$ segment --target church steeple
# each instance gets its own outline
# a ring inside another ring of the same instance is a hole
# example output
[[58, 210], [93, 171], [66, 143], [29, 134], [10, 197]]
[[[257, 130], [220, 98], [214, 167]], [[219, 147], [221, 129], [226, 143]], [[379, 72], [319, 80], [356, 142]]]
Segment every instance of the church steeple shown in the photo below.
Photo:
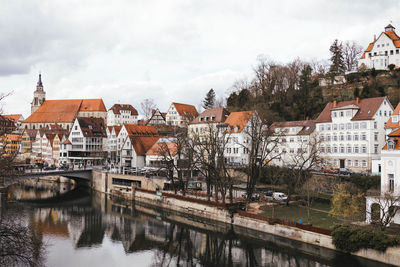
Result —
[[33, 100], [31, 104], [31, 113], [35, 112], [41, 105], [45, 100], [45, 92], [43, 89], [43, 85], [41, 77], [41, 73], [39, 73], [39, 79], [37, 83], [36, 89], [34, 92], [34, 96]]

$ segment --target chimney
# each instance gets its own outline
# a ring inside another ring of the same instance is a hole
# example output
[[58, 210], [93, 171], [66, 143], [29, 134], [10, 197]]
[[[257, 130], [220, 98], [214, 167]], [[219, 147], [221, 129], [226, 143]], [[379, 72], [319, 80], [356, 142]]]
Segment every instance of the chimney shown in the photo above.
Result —
[[357, 97], [356, 99], [356, 103], [358, 106], [359, 102], [359, 97]]
[[335, 99], [333, 102], [333, 108], [336, 108], [337, 107], [337, 103]]
[[374, 33], [374, 43], [376, 40], [376, 35]]

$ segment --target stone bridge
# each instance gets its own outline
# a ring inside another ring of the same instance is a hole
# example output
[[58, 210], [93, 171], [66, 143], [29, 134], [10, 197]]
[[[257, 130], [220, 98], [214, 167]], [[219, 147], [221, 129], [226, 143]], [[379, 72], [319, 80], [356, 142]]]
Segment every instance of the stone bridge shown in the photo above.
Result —
[[22, 182], [29, 179], [50, 176], [60, 176], [72, 179], [78, 182], [83, 182], [90, 183], [92, 180], [92, 169], [78, 169], [76, 170], [64, 170], [48, 171], [44, 171], [30, 172], [28, 171], [22, 174], [18, 174], [14, 176], [10, 177], [4, 177], [4, 181], [0, 181], [0, 187], [7, 187], [13, 184], [17, 183]]

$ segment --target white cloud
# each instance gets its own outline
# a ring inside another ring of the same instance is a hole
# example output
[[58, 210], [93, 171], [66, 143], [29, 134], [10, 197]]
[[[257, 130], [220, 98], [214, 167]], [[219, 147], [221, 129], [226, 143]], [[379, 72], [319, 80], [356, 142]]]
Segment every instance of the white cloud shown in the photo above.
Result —
[[298, 57], [305, 60], [329, 58], [329, 45], [335, 39], [356, 41], [365, 47], [372, 39], [374, 34], [379, 34], [391, 19], [394, 26], [400, 26], [398, 18], [400, 2], [393, 0], [375, 1], [324, 1], [314, 0], [292, 1], [225, 1], [198, 0], [190, 1], [181, 0], [163, 1], [159, 0], [141, 1], [118, 0], [114, 1], [99, 0], [79, 1], [43, 0], [39, 1], [22, 0], [3, 2], [0, 14], [0, 74], [1, 93], [14, 90], [14, 94], [6, 99], [4, 110], [9, 113], [21, 113], [28, 115], [38, 72], [42, 71], [44, 84], [48, 99], [102, 97], [109, 108], [114, 102], [130, 103], [138, 108], [143, 98], [154, 98], [159, 107], [165, 111], [171, 101], [199, 104], [209, 88], [214, 88], [219, 96], [223, 95], [236, 79], [249, 74], [258, 54], [266, 54], [275, 61], [286, 62]]

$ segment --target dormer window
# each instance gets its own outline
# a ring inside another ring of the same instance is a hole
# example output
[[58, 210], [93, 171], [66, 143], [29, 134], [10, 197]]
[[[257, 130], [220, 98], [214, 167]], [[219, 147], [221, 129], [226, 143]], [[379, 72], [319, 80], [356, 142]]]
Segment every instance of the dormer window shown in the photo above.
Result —
[[215, 120], [215, 116], [211, 116], [211, 121], [214, 121]]
[[394, 150], [395, 146], [396, 146], [397, 140], [395, 139], [389, 139], [388, 142], [388, 149], [390, 150]]

